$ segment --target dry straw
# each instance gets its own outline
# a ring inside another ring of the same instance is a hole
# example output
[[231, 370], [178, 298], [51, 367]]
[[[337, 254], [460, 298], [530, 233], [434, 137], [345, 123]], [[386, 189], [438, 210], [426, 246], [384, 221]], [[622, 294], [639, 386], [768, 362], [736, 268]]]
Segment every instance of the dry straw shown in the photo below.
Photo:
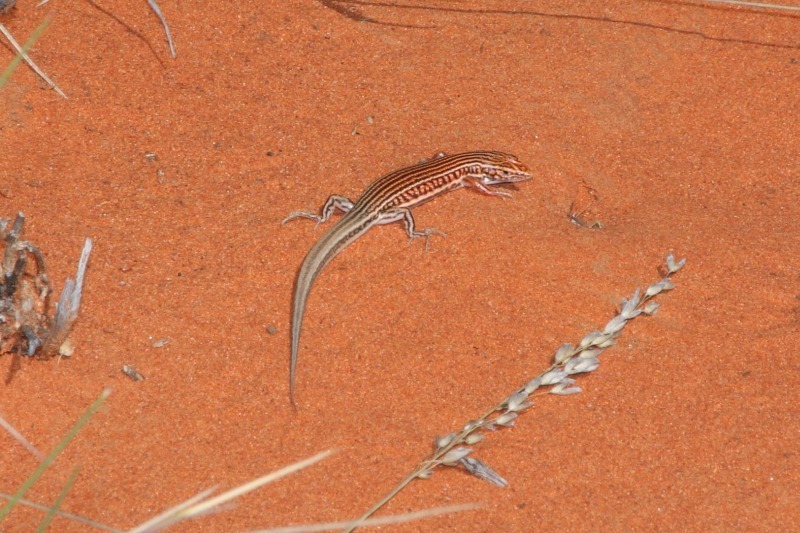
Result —
[[7, 28], [0, 22], [0, 33], [2, 33], [17, 52], [17, 56], [12, 61], [0, 76], [0, 87], [2, 87], [16, 68], [20, 61], [23, 60], [49, 85], [62, 97], [67, 98], [66, 94], [40, 69], [27, 53], [38, 39], [43, 34], [52, 19], [48, 16], [39, 24], [24, 46], [20, 46]]
[[794, 11], [800, 12], [800, 7], [786, 5], [766, 3], [746, 1], [742, 0], [701, 0], [708, 3], [728, 4], [750, 8], [771, 9], [775, 10]]
[[471, 457], [473, 446], [485, 438], [485, 430], [496, 430], [515, 425], [517, 419], [522, 412], [533, 406], [531, 395], [546, 393], [558, 395], [570, 395], [582, 392], [573, 376], [592, 372], [600, 366], [600, 354], [615, 344], [625, 326], [632, 320], [641, 315], [652, 316], [660, 305], [653, 300], [656, 296], [675, 287], [669, 276], [679, 271], [685, 264], [685, 259], [676, 262], [671, 252], [666, 259], [666, 272], [662, 279], [646, 288], [643, 293], [637, 288], [631, 298], [622, 300], [619, 313], [609, 321], [601, 331], [595, 331], [586, 335], [575, 345], [566, 343], [556, 350], [551, 364], [538, 375], [529, 380], [478, 418], [468, 422], [459, 430], [434, 439], [434, 451], [421, 462], [410, 474], [347, 529], [348, 533], [359, 526], [414, 480], [428, 478], [441, 466], [462, 468], [472, 475], [501, 487], [507, 486], [508, 482], [488, 465], [475, 457]]
[[171, 55], [174, 58], [176, 58], [176, 54], [169, 27], [166, 20], [159, 7], [155, 0], [148, 0], [148, 4], [158, 17], [163, 25], [168, 43]]
[[[316, 455], [282, 468], [216, 496], [212, 496], [217, 487], [209, 488], [128, 531], [128, 533], [155, 533], [182, 522], [203, 517], [232, 507], [234, 500], [245, 494], [306, 468], [330, 456], [333, 451], [324, 451]], [[95, 414], [98, 408], [110, 393], [110, 389], [106, 389], [75, 426], [23, 485], [16, 495], [0, 493], [0, 497], [9, 501], [0, 511], [0, 521], [17, 504], [48, 513], [37, 531], [43, 531], [54, 517], [59, 516], [91, 527], [98, 530], [115, 533], [124, 531], [77, 515], [61, 511], [59, 507], [75, 480], [79, 469], [74, 468], [70, 477], [64, 485], [56, 501], [48, 506], [29, 501], [22, 498], [25, 492], [36, 482], [83, 425]], [[360, 524], [372, 526], [404, 523], [440, 515], [471, 510], [478, 506], [468, 504], [442, 507], [368, 520]], [[332, 522], [326, 523], [271, 528], [257, 531], [259, 533], [292, 533], [337, 530], [351, 526], [353, 522]]]

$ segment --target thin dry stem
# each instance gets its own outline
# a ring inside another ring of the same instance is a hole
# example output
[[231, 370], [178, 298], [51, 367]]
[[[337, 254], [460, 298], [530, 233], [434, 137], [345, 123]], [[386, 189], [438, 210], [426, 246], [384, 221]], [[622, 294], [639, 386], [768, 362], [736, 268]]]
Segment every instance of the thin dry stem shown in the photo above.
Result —
[[735, 5], [754, 8], [772, 9], [777, 10], [796, 11], [800, 12], [800, 7], [782, 5], [747, 1], [741, 0], [700, 0], [705, 2]]
[[45, 455], [36, 448], [20, 433], [3, 418], [0, 416], [0, 425], [25, 447], [28, 451], [41, 461], [45, 458]]
[[0, 30], [26, 62], [32, 69], [62, 97], [66, 99], [68, 98], [64, 92], [42, 71], [28, 55], [24, 49], [20, 46], [4, 25], [0, 22]]
[[[366, 520], [366, 521], [359, 524], [362, 526], [378, 526], [409, 522], [441, 515], [472, 510], [481, 507], [472, 503], [452, 506], [440, 507], [385, 517]], [[281, 527], [270, 529], [254, 531], [250, 533], [308, 533], [335, 530], [340, 530], [352, 526], [354, 522], [349, 521], [345, 522], [335, 522], [294, 526]]]
[[[81, 516], [59, 510], [55, 510], [55, 515], [80, 523], [90, 526], [93, 528], [103, 531], [107, 531], [111, 533], [124, 533], [124, 530], [119, 529], [108, 526]], [[19, 505], [23, 505], [35, 509], [46, 512], [51, 510], [51, 506], [41, 504], [24, 499], [19, 499], [15, 502]], [[9, 494], [0, 492], [0, 498], [7, 500], [11, 500], [14, 496]]]
[[[346, 530], [348, 533], [365, 524], [365, 520], [369, 518], [415, 479], [427, 479], [438, 466], [461, 466], [472, 449], [464, 446], [477, 443], [480, 439], [466, 440], [472, 435], [482, 435], [478, 431], [513, 425], [518, 413], [534, 405], [526, 400], [540, 387], [549, 387], [548, 393], [565, 395], [580, 392], [580, 388], [571, 386], [575, 380], [567, 376], [595, 370], [599, 364], [598, 357], [602, 351], [613, 345], [627, 322], [642, 314], [651, 315], [657, 311], [657, 305], [651, 300], [662, 292], [674, 289], [674, 284], [668, 276], [649, 286], [640, 298], [638, 288], [631, 299], [623, 300], [621, 312], [607, 323], [603, 331], [588, 333], [577, 345], [565, 344], [556, 352], [553, 362], [542, 372], [499, 402], [478, 418], [469, 422], [458, 432], [436, 439], [436, 448], [430, 457], [420, 462], [413, 472], [374, 505]], [[676, 261], [671, 253], [667, 257], [667, 276], [676, 273], [685, 264], [685, 260]], [[505, 481], [486, 465], [482, 465], [502, 483], [495, 483], [504, 487]]]
[[298, 471], [324, 459], [334, 452], [329, 450], [280, 469], [207, 500], [204, 499], [212, 493], [214, 488], [208, 489], [131, 530], [130, 533], [141, 533], [157, 531], [182, 520], [193, 518], [219, 510], [220, 506], [246, 493]]
[[176, 58], [176, 54], [175, 50], [171, 36], [170, 30], [165, 18], [155, 0], [148, 0], [148, 3], [153, 11], [154, 11], [159, 18], [165, 30], [166, 35], [171, 55], [174, 58]]

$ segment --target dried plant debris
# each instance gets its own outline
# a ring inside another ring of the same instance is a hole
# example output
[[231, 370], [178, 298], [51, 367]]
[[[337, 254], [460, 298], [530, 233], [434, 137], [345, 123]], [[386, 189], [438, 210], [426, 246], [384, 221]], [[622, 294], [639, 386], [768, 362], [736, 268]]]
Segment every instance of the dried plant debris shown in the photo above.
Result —
[[708, 3], [726, 4], [759, 9], [768, 9], [792, 11], [800, 11], [800, 7], [794, 6], [747, 1], [743, 0], [701, 0]]
[[169, 47], [172, 58], [176, 58], [176, 54], [173, 42], [171, 36], [170, 30], [165, 18], [155, 0], [148, 0], [148, 4], [158, 17], [163, 25], [168, 42]]
[[466, 423], [460, 430], [435, 439], [432, 453], [418, 465], [416, 469], [368, 511], [347, 531], [351, 531], [372, 515], [415, 479], [429, 479], [438, 467], [445, 466], [461, 468], [474, 476], [500, 487], [508, 486], [508, 482], [483, 461], [471, 456], [474, 446], [485, 438], [487, 430], [492, 431], [514, 426], [520, 414], [534, 405], [532, 397], [547, 394], [566, 396], [582, 392], [574, 376], [592, 372], [600, 366], [600, 354], [615, 344], [628, 322], [642, 315], [649, 316], [655, 314], [659, 305], [653, 298], [665, 291], [672, 290], [676, 286], [670, 278], [684, 266], [685, 260], [676, 261], [671, 253], [667, 256], [662, 279], [646, 288], [644, 293], [637, 288], [631, 298], [622, 300], [618, 314], [609, 321], [601, 331], [594, 331], [584, 336], [577, 344], [565, 343], [554, 352], [552, 363], [543, 371], [528, 381], [478, 418]]
[[146, 378], [132, 366], [125, 363], [122, 368], [122, 373], [126, 376], [133, 381], [141, 381]]
[[19, 213], [8, 231], [9, 219], [0, 219], [0, 234], [4, 247], [0, 264], [0, 349], [0, 355], [10, 353], [27, 356], [49, 357], [60, 351], [62, 355], [69, 355], [73, 349], [67, 337], [78, 315], [84, 278], [91, 249], [91, 240], [87, 238], [83, 248], [75, 280], [67, 279], [59, 301], [56, 305], [52, 318], [48, 317], [52, 286], [47, 276], [44, 257], [38, 247], [22, 238], [25, 217]]
[[154, 348], [160, 348], [165, 346], [169, 343], [169, 339], [167, 338], [163, 338], [153, 342], [151, 345]]
[[16, 0], [0, 0], [0, 13], [7, 13], [10, 9], [14, 7]]
[[37, 27], [33, 33], [23, 46], [20, 46], [8, 29], [0, 22], [0, 31], [5, 37], [16, 51], [18, 55], [12, 61], [0, 77], [0, 87], [4, 84], [16, 67], [20, 60], [24, 60], [39, 76], [61, 96], [66, 99], [68, 98], [64, 92], [40, 69], [27, 53], [48, 27], [52, 17], [48, 15]]

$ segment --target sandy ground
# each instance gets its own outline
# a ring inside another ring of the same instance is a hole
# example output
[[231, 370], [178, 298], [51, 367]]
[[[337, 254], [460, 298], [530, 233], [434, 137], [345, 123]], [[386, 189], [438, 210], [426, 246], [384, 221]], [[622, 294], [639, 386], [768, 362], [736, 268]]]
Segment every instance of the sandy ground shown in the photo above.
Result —
[[[70, 98], [62, 99], [22, 65], [0, 92], [0, 216], [27, 215], [26, 237], [44, 249], [57, 290], [74, 271], [84, 237], [95, 240], [72, 359], [25, 360], [12, 376], [12, 355], [1, 357], [0, 414], [43, 451], [49, 452], [104, 387], [114, 387], [106, 404], [26, 497], [51, 503], [76, 464], [81, 472], [62, 509], [120, 528], [129, 528], [209, 486], [228, 488], [325, 449], [338, 450], [329, 460], [241, 499], [234, 509], [178, 527], [175, 531], [233, 531], [357, 517], [428, 454], [434, 436], [456, 430], [548, 365], [553, 350], [607, 323], [623, 297], [656, 280], [668, 251], [689, 260], [655, 317], [635, 320], [574, 397], [544, 396], [509, 429], [490, 434], [474, 451], [511, 484], [503, 490], [450, 468], [409, 486], [379, 516], [444, 505], [479, 502], [481, 509], [397, 527], [396, 531], [788, 530], [800, 528], [800, 407], [800, 288], [800, 104], [800, 16], [676, 1], [583, 1], [217, 2], [160, 0], [179, 54], [170, 58], [161, 25], [145, 2], [51, 1], [42, 9], [24, 0], [0, 20], [23, 42], [48, 12], [54, 20], [31, 54]], [[298, 368], [296, 413], [288, 402], [289, 319], [294, 278], [304, 255], [324, 230], [304, 221], [279, 225], [290, 210], [319, 207], [333, 192], [356, 198], [376, 177], [442, 150], [453, 153], [478, 148], [516, 153], [535, 173], [505, 201], [459, 190], [414, 210], [417, 223], [448, 235], [409, 246], [401, 225], [379, 226], [346, 250], [322, 273], [309, 300]], [[13, 493], [37, 464], [36, 458], [3, 432], [0, 490]], [[0, 526], [3, 532], [30, 531], [43, 513], [18, 507]], [[567, 218], [573, 201], [586, 221], [602, 221], [602, 229], [580, 228]], [[51, 531], [87, 531], [82, 525], [58, 518]], [[147, 377], [135, 383], [120, 373], [125, 363]], [[7, 45], [0, 50], [3, 65], [14, 57]]]

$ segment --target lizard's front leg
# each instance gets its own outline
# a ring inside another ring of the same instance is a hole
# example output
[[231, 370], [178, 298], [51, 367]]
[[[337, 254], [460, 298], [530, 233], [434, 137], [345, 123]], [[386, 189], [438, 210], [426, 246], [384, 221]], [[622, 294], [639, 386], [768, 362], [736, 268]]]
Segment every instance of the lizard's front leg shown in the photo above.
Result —
[[496, 196], [504, 198], [511, 198], [512, 194], [500, 189], [490, 189], [484, 181], [480, 178], [468, 178], [464, 180], [464, 186], [473, 188], [486, 195], [491, 196]]

